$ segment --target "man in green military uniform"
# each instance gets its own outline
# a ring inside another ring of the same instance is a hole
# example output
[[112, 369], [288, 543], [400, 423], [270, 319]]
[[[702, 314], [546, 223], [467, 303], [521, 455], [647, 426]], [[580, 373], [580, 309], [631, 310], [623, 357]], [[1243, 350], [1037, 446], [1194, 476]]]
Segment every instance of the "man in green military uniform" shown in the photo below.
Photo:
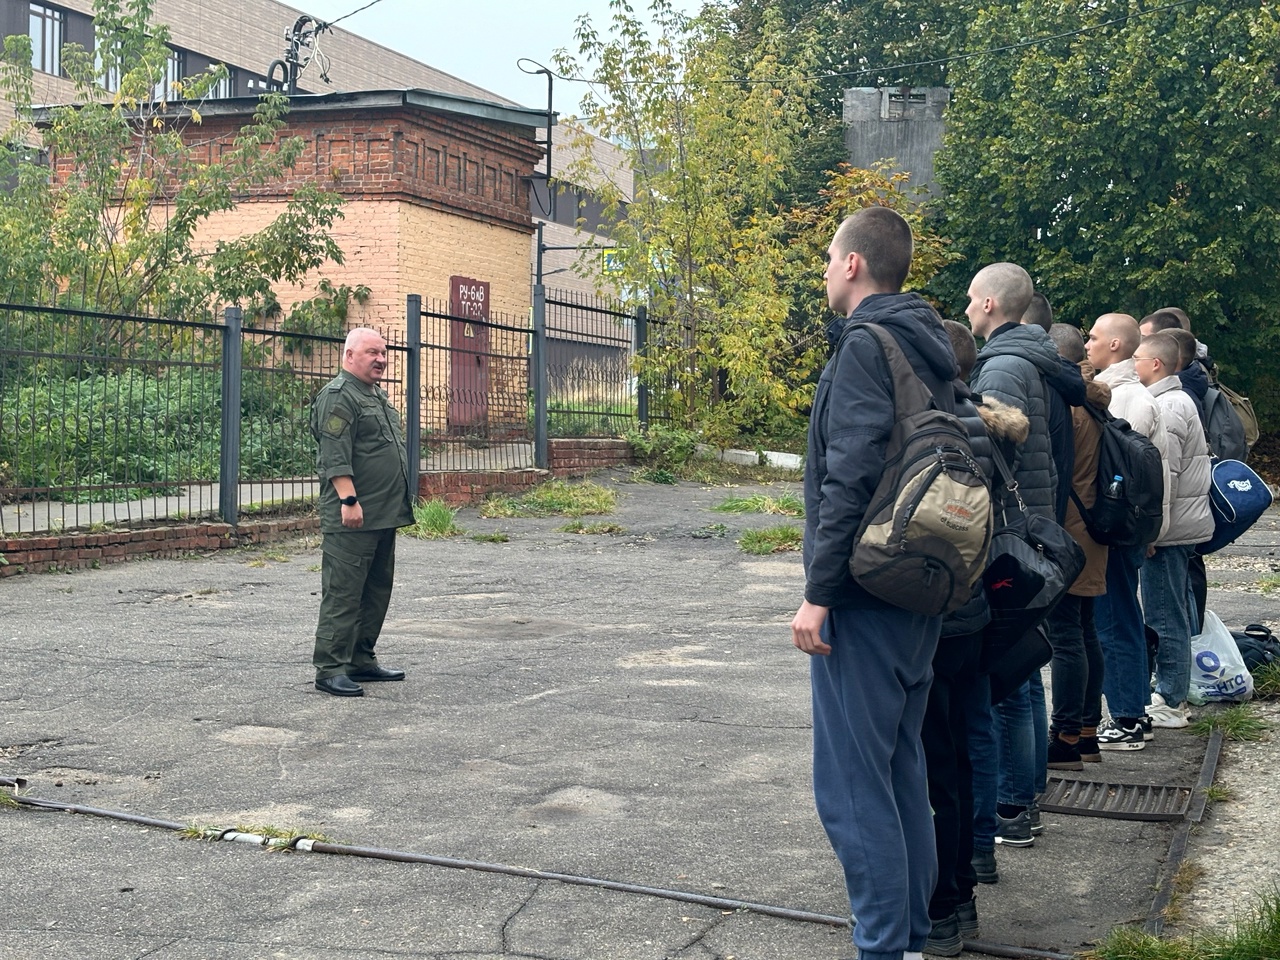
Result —
[[396, 528], [413, 522], [407, 454], [399, 416], [378, 384], [388, 366], [386, 341], [374, 330], [359, 327], [348, 334], [344, 347], [341, 373], [318, 393], [311, 410], [311, 430], [318, 443], [317, 465], [321, 483], [320, 510], [323, 537], [322, 597], [313, 658], [317, 689], [336, 696], [355, 697], [364, 695], [360, 682], [404, 680], [404, 671], [381, 667], [373, 651], [383, 624], [393, 587]]

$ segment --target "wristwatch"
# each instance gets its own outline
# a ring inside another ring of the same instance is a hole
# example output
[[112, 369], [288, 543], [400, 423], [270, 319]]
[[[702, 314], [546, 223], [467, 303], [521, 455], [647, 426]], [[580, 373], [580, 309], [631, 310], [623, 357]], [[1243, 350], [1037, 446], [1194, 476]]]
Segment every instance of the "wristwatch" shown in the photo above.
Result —
[[359, 500], [355, 494], [349, 496], [340, 498], [340, 503], [345, 506], [353, 506], [357, 504]]

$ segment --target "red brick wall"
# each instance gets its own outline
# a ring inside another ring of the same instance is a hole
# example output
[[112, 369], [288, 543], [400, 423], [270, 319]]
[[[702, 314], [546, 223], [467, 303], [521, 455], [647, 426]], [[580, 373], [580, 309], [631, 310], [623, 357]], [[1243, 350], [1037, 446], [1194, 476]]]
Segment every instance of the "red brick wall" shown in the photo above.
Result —
[[9, 563], [0, 567], [0, 578], [33, 572], [51, 572], [88, 568], [132, 559], [181, 556], [192, 552], [217, 550], [293, 538], [304, 532], [319, 532], [319, 519], [312, 517], [242, 523], [235, 527], [221, 523], [182, 524], [173, 526], [91, 533], [19, 538], [0, 540], [0, 549]]
[[625, 440], [603, 439], [551, 439], [549, 443], [549, 470], [484, 471], [422, 474], [419, 479], [419, 496], [425, 499], [439, 499], [451, 506], [457, 507], [478, 503], [493, 493], [520, 495], [553, 477], [562, 479], [584, 477], [598, 470], [631, 464], [634, 460], [629, 444]]
[[[279, 138], [300, 137], [306, 145], [293, 170], [284, 177], [252, 189], [247, 199], [288, 199], [305, 183], [341, 194], [347, 200], [399, 199], [531, 233], [534, 229], [528, 204], [527, 182], [544, 151], [527, 136], [518, 135], [503, 125], [442, 112], [404, 106], [357, 112], [337, 105], [296, 106], [279, 133]], [[188, 123], [183, 130], [184, 139], [195, 146], [193, 161], [215, 164], [232, 149], [235, 137], [252, 114], [238, 116], [206, 116], [201, 124]], [[74, 157], [54, 157], [55, 174], [66, 178], [74, 169]], [[348, 208], [348, 223], [359, 215]]]
[[[206, 552], [286, 539], [320, 531], [318, 516], [237, 524], [203, 523], [103, 532], [0, 539], [0, 551], [9, 563], [0, 566], [0, 579], [24, 573], [52, 572], [87, 568], [134, 559], [176, 557], [195, 552]], [[550, 470], [512, 470], [421, 474], [419, 480], [419, 496], [440, 499], [452, 506], [474, 505], [493, 493], [520, 495], [551, 478], [582, 477], [601, 469], [634, 463], [629, 445], [623, 440], [601, 439], [554, 439], [549, 441]]]

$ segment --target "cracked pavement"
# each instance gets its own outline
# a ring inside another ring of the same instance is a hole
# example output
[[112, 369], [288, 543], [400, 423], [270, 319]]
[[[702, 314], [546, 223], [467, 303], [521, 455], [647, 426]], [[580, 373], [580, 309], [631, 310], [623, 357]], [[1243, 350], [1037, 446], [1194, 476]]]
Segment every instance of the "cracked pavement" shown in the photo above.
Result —
[[[457, 519], [470, 535], [504, 531], [510, 542], [398, 540], [397, 587], [378, 653], [384, 663], [409, 671], [405, 683], [370, 684], [363, 699], [341, 700], [313, 690], [310, 656], [319, 590], [317, 541], [0, 581], [0, 777], [25, 777], [30, 796], [203, 826], [275, 827], [355, 845], [575, 875], [840, 916], [848, 912], [841, 877], [812, 807], [808, 670], [787, 632], [804, 585], [798, 554], [747, 556], [733, 542], [743, 530], [797, 520], [711, 512], [726, 497], [779, 488], [638, 485], [615, 473], [598, 478], [618, 489], [620, 535], [558, 533], [563, 518], [485, 520], [467, 509]], [[5, 873], [0, 958], [315, 958], [378, 957], [567, 960], [831, 960], [851, 954], [847, 929], [502, 873], [186, 840], [172, 832], [119, 821], [25, 809], [0, 811]], [[1045, 815], [1048, 830], [1034, 849], [1000, 853], [1001, 883], [978, 891], [984, 940], [1052, 950], [1077, 950], [1119, 922], [1144, 917], [1172, 833], [1170, 825]], [[1194, 782], [1204, 743], [1183, 731], [1162, 731], [1153, 750], [1106, 759], [1101, 775], [1124, 782]], [[1248, 588], [1224, 583], [1210, 597], [1227, 622], [1267, 619]], [[1275, 517], [1253, 547], [1236, 553], [1264, 557], [1276, 539]], [[1209, 579], [1257, 576], [1247, 564]], [[706, 537], [710, 524], [725, 524], [725, 537]]]

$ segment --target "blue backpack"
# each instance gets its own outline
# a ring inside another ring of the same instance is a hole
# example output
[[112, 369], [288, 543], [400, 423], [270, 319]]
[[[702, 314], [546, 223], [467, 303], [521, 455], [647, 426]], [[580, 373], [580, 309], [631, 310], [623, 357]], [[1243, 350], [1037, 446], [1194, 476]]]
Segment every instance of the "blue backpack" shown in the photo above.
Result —
[[1212, 538], [1196, 547], [1200, 555], [1212, 553], [1232, 543], [1255, 523], [1271, 505], [1273, 500], [1270, 488], [1252, 469], [1238, 460], [1222, 459], [1213, 461], [1209, 494], [1215, 529]]

